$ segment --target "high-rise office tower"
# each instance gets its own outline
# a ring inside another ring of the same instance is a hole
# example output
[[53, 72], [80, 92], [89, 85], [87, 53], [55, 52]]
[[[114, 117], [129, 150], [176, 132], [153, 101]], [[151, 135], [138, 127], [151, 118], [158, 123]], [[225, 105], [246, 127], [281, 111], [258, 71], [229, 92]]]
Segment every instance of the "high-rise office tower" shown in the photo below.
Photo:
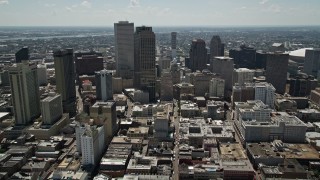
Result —
[[229, 56], [234, 59], [234, 63], [236, 68], [244, 68], [255, 69], [256, 65], [256, 51], [254, 48], [246, 46], [247, 45], [241, 45], [239, 49], [233, 49], [229, 50]]
[[18, 51], [15, 55], [16, 61], [16, 63], [21, 63], [22, 60], [29, 60], [30, 56], [29, 58], [29, 51], [28, 47], [24, 47]]
[[215, 35], [214, 35], [211, 40], [210, 43], [210, 59], [212, 59], [217, 56], [224, 56], [224, 44], [221, 43], [221, 40], [219, 36]]
[[102, 71], [98, 71], [95, 73], [96, 91], [96, 96], [98, 100], [104, 100], [102, 101], [112, 100], [113, 98], [113, 94], [112, 77], [112, 72], [107, 70], [100, 70]]
[[40, 116], [40, 103], [39, 88], [37, 76], [37, 68], [36, 64], [25, 61], [25, 62], [16, 64], [9, 68], [10, 84], [11, 88], [12, 100], [14, 109], [15, 123], [17, 125], [26, 125], [36, 118]]
[[172, 58], [173, 60], [176, 56], [176, 50], [177, 36], [177, 32], [171, 32], [171, 46], [172, 54]]
[[114, 23], [115, 43], [115, 56], [117, 71], [117, 75], [125, 79], [132, 79], [134, 70], [134, 23], [130, 23], [127, 21], [121, 21], [117, 23]]
[[54, 52], [54, 64], [55, 68], [56, 86], [57, 92], [61, 95], [63, 108], [64, 113], [69, 113], [69, 117], [74, 117], [76, 114], [76, 99], [75, 78], [74, 64], [73, 57], [73, 49], [67, 49], [65, 50], [59, 50]]
[[198, 70], [202, 71], [203, 69], [207, 69], [207, 51], [205, 41], [201, 39], [196, 39], [198, 40], [193, 40], [191, 45], [189, 53], [190, 61], [189, 67], [194, 73], [197, 69]]
[[151, 102], [156, 100], [155, 97], [155, 87], [156, 77], [155, 54], [155, 35], [153, 31], [152, 32], [152, 27], [147, 27], [143, 26], [141, 27], [137, 27], [136, 30], [134, 37], [134, 46], [135, 50], [134, 51], [135, 57], [134, 61], [135, 69], [134, 67], [135, 74], [134, 78], [135, 84], [135, 86], [143, 90], [145, 90], [149, 92], [149, 99]]
[[41, 111], [43, 124], [48, 125], [52, 125], [62, 117], [63, 112], [62, 107], [62, 103], [61, 96], [57, 94], [52, 94], [45, 98], [46, 99], [41, 100]]
[[307, 49], [305, 53], [304, 70], [303, 70], [306, 74], [311, 75], [315, 76], [313, 77], [318, 77], [319, 80], [320, 74], [319, 76], [320, 64], [320, 49]]
[[270, 53], [267, 55], [266, 70], [266, 81], [272, 84], [276, 90], [276, 92], [280, 94], [284, 94], [286, 90], [287, 73], [289, 57], [289, 54], [283, 53]]
[[225, 90], [232, 90], [232, 76], [234, 67], [233, 63], [233, 59], [228, 57], [216, 57], [211, 61], [210, 65], [212, 70], [212, 73], [216, 73], [220, 75], [221, 78], [225, 80]]

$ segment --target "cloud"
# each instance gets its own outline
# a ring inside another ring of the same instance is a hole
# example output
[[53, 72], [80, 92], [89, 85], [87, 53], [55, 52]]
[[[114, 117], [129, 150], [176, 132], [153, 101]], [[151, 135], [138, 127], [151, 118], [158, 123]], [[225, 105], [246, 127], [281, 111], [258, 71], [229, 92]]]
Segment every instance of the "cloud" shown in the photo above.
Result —
[[262, 5], [263, 5], [267, 3], [269, 0], [263, 0], [258, 3]]
[[130, 0], [130, 4], [129, 7], [139, 7], [140, 5], [140, 4], [139, 0]]
[[281, 7], [280, 6], [276, 4], [273, 4], [270, 6], [269, 7], [267, 10], [271, 12], [277, 13], [281, 12]]
[[73, 10], [73, 8], [69, 7], [65, 7], [66, 10], [70, 12], [74, 11]]
[[9, 1], [7, 0], [0, 0], [0, 5], [5, 5], [9, 4]]
[[50, 7], [55, 7], [57, 5], [55, 4], [46, 4], [43, 6], [47, 7], [52, 8]]
[[80, 5], [87, 8], [91, 8], [91, 2], [87, 1], [83, 1]]

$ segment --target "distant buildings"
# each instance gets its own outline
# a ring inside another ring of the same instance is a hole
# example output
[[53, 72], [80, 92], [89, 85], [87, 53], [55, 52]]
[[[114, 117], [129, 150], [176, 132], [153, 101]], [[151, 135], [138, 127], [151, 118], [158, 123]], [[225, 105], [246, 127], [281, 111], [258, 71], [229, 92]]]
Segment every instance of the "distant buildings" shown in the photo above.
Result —
[[15, 125], [26, 125], [32, 122], [35, 118], [39, 117], [41, 112], [40, 109], [40, 101], [39, 88], [37, 76], [37, 68], [36, 64], [25, 61], [25, 62], [16, 64], [9, 68], [10, 83], [15, 120]]
[[124, 79], [132, 79], [133, 77], [134, 65], [134, 23], [130, 23], [127, 21], [119, 21], [118, 23], [114, 23], [115, 43], [115, 59], [117, 66], [117, 74], [118, 76], [123, 78]]
[[214, 59], [214, 57], [219, 56], [224, 56], [224, 44], [221, 43], [221, 40], [219, 36], [214, 35], [211, 40], [210, 43], [210, 59]]
[[24, 47], [21, 49], [16, 53], [15, 54], [16, 63], [21, 63], [23, 59], [24, 60], [29, 60], [30, 56], [29, 55], [29, 51], [28, 47]]
[[231, 49], [229, 52], [229, 56], [234, 59], [234, 63], [236, 68], [244, 68], [255, 69], [256, 67], [256, 51], [254, 48], [246, 46], [247, 45], [241, 45], [239, 49]]
[[113, 93], [112, 76], [112, 72], [111, 72], [107, 70], [100, 70], [102, 71], [97, 71], [95, 74], [96, 92], [96, 96], [98, 100], [106, 101], [108, 100], [112, 100], [113, 98]]
[[177, 37], [177, 32], [171, 32], [171, 44], [172, 58], [173, 60], [176, 56], [176, 51]]
[[272, 84], [275, 88], [277, 93], [282, 94], [283, 94], [286, 92], [286, 88], [287, 74], [288, 66], [289, 54], [283, 53], [270, 53], [267, 55], [266, 70], [266, 81]]
[[79, 57], [75, 57], [75, 59], [76, 71], [77, 75], [93, 75], [95, 71], [99, 71], [103, 69], [104, 68], [103, 63], [103, 57], [96, 54], [94, 53], [96, 52], [92, 52], [92, 55], [83, 55]]
[[303, 71], [309, 75], [320, 78], [319, 77], [320, 63], [320, 49], [306, 49], [305, 54], [304, 69]]
[[141, 26], [143, 27], [137, 27], [136, 30], [134, 37], [134, 63], [135, 69], [134, 67], [135, 74], [134, 78], [135, 86], [141, 89], [149, 92], [149, 100], [152, 102], [156, 100], [156, 95], [155, 88], [156, 78], [155, 55], [156, 51], [155, 42], [155, 35], [151, 27]]
[[197, 70], [203, 71], [201, 70], [206, 69], [207, 69], [207, 51], [205, 41], [201, 39], [196, 39], [198, 40], [193, 40], [191, 45], [189, 53], [190, 63], [187, 67], [193, 71], [191, 72], [195, 72]]
[[67, 49], [65, 50], [59, 50], [54, 52], [54, 64], [55, 68], [56, 84], [57, 91], [60, 95], [61, 93], [63, 108], [64, 113], [69, 113], [70, 117], [72, 117], [76, 115], [76, 99], [75, 78], [74, 66], [73, 57], [73, 49]]

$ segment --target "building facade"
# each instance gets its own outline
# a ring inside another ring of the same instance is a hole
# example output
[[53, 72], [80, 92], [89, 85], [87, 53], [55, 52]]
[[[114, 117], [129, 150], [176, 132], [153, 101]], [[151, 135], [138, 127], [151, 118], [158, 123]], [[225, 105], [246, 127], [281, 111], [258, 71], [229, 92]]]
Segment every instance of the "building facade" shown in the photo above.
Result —
[[37, 74], [37, 65], [26, 61], [22, 63], [18, 63], [9, 68], [9, 73], [11, 90], [13, 106], [14, 111], [15, 123], [17, 125], [26, 125], [32, 122], [35, 118], [39, 117], [40, 113], [41, 113], [40, 108], [40, 101], [39, 88]]
[[152, 27], [147, 27], [143, 26], [141, 27], [137, 27], [134, 37], [134, 64], [135, 68], [134, 69], [135, 73], [134, 80], [134, 85], [142, 90], [149, 92], [149, 101], [154, 102], [156, 99], [156, 94], [155, 90], [156, 78], [155, 55], [156, 51], [155, 42], [155, 35], [153, 31], [152, 32]]
[[115, 56], [117, 71], [117, 75], [125, 79], [132, 79], [134, 70], [134, 23], [130, 23], [127, 21], [119, 21], [118, 23], [114, 23], [115, 43]]
[[64, 113], [69, 113], [69, 116], [72, 117], [76, 115], [76, 100], [75, 73], [74, 68], [73, 53], [73, 49], [68, 49], [64, 50], [59, 50], [54, 52], [54, 64], [55, 68], [56, 86], [57, 92], [61, 95], [62, 99], [63, 109]]

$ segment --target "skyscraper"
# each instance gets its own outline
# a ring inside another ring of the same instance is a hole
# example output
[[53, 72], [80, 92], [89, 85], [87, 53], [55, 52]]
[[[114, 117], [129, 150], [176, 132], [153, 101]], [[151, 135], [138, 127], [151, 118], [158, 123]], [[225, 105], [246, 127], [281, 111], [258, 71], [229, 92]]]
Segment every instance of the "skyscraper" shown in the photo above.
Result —
[[28, 47], [24, 47], [18, 51], [15, 55], [16, 61], [16, 63], [19, 63], [23, 60], [29, 60], [29, 51]]
[[145, 90], [149, 92], [149, 100], [151, 101], [155, 101], [155, 86], [156, 78], [155, 55], [155, 35], [153, 31], [152, 32], [152, 27], [147, 27], [143, 26], [141, 27], [137, 27], [136, 30], [134, 37], [134, 48], [135, 48], [134, 52], [135, 56], [134, 62], [135, 68], [134, 67], [135, 75], [135, 86], [143, 90]]
[[197, 70], [203, 71], [202, 70], [207, 68], [207, 51], [205, 41], [201, 39], [196, 39], [198, 40], [193, 40], [191, 45], [189, 53], [190, 61], [189, 68], [194, 72]]
[[256, 51], [254, 48], [246, 46], [247, 45], [241, 45], [239, 49], [233, 49], [229, 50], [229, 56], [234, 59], [234, 63], [236, 68], [244, 68], [255, 69], [256, 67]]
[[69, 116], [72, 117], [76, 115], [76, 99], [75, 78], [74, 64], [73, 57], [73, 49], [67, 49], [65, 50], [59, 50], [54, 52], [54, 62], [55, 70], [56, 84], [56, 88], [58, 93], [61, 94], [62, 100], [63, 109], [64, 113], [69, 113]]
[[14, 109], [15, 123], [17, 125], [26, 125], [36, 118], [40, 116], [40, 103], [39, 88], [37, 76], [37, 65], [26, 61], [22, 63], [18, 63], [13, 66], [9, 68], [10, 84], [11, 88], [12, 100]]
[[173, 60], [176, 56], [176, 50], [177, 36], [177, 32], [171, 32], [171, 46], [172, 54], [172, 58]]
[[320, 49], [307, 49], [305, 53], [304, 70], [304, 72], [308, 74], [308, 75], [312, 75], [319, 78], [320, 63]]
[[276, 92], [280, 94], [284, 94], [286, 89], [287, 73], [289, 57], [289, 54], [283, 53], [270, 53], [267, 55], [266, 70], [266, 81], [272, 84], [276, 90]]
[[113, 94], [112, 79], [112, 75], [111, 71], [105, 70], [100, 70], [102, 71], [98, 71], [95, 73], [96, 91], [96, 96], [98, 100], [104, 100], [102, 101], [112, 100], [113, 98]]
[[219, 36], [215, 35], [214, 35], [211, 40], [210, 43], [210, 59], [212, 59], [217, 56], [224, 56], [224, 44], [221, 43], [221, 40]]
[[125, 79], [132, 79], [133, 75], [134, 67], [134, 23], [130, 23], [127, 21], [121, 21], [117, 23], [114, 23], [115, 43], [115, 58], [117, 66], [117, 75]]

